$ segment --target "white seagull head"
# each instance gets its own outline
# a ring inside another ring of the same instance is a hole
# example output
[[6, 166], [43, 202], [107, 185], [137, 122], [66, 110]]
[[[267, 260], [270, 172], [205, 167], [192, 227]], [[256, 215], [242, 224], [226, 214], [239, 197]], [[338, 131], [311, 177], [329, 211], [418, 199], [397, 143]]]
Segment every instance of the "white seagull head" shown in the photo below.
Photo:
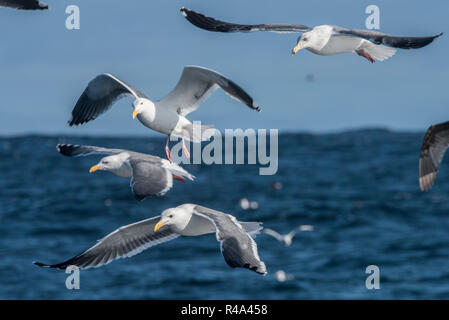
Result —
[[126, 164], [127, 163], [125, 163], [129, 156], [127, 153], [121, 153], [119, 154], [113, 155], [102, 158], [99, 163], [95, 165], [90, 168], [89, 172], [92, 173], [99, 170], [109, 171], [115, 174], [121, 176], [120, 172], [123, 171], [124, 167], [128, 168]]
[[165, 226], [169, 227], [172, 231], [178, 232], [185, 229], [189, 222], [192, 216], [192, 210], [189, 210], [190, 206], [183, 206], [185, 205], [174, 208], [167, 209], [162, 212], [160, 221], [154, 226], [154, 232]]
[[149, 100], [144, 98], [137, 98], [133, 103], [134, 110], [132, 115], [133, 117], [133, 119], [137, 117], [137, 115], [143, 112], [144, 111], [148, 111], [152, 109], [150, 108], [154, 108], [154, 104]]
[[322, 49], [326, 44], [330, 37], [332, 32], [332, 27], [325, 25], [316, 27], [309, 31], [305, 32], [298, 38], [296, 46], [292, 49], [292, 55], [296, 54], [299, 50], [304, 49], [310, 49], [313, 51], [318, 51]]

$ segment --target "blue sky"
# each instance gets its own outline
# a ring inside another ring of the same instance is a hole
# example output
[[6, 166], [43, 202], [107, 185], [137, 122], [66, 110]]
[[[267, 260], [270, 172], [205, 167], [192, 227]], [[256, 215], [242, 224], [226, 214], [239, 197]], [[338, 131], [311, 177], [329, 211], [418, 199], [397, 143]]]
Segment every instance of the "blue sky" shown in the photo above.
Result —
[[[53, 134], [148, 135], [153, 133], [131, 118], [131, 100], [123, 99], [105, 114], [84, 126], [70, 128], [67, 124], [71, 109], [89, 81], [99, 73], [109, 72], [132, 84], [151, 98], [160, 99], [174, 87], [184, 66], [192, 64], [214, 69], [234, 80], [252, 95], [262, 108], [262, 113], [254, 112], [218, 91], [188, 119], [214, 124], [219, 128], [277, 128], [282, 131], [301, 131], [324, 132], [364, 127], [386, 127], [399, 130], [424, 130], [432, 123], [449, 120], [449, 64], [447, 60], [449, 41], [447, 15], [449, 2], [439, 1], [416, 2], [404, 1], [326, 1], [237, 0], [215, 1], [133, 0], [121, 1], [99, 0], [46, 0], [52, 9], [46, 12], [27, 12], [0, 8], [0, 23], [2, 43], [0, 47], [0, 135], [13, 135], [30, 133]], [[184, 6], [217, 18], [242, 23], [296, 23], [308, 25], [335, 24], [352, 28], [365, 28], [365, 8], [371, 4], [380, 6], [381, 31], [396, 35], [430, 35], [442, 32], [447, 33], [428, 47], [417, 50], [400, 50], [392, 59], [372, 64], [352, 53], [324, 58], [303, 50], [293, 57], [290, 53], [297, 36], [293, 34], [283, 35], [268, 33], [234, 34], [210, 33], [192, 26], [180, 15], [179, 8]], [[65, 28], [65, 8], [72, 4], [79, 5], [81, 12], [81, 30], [70, 31]], [[306, 81], [307, 74], [313, 74], [315, 81]]]

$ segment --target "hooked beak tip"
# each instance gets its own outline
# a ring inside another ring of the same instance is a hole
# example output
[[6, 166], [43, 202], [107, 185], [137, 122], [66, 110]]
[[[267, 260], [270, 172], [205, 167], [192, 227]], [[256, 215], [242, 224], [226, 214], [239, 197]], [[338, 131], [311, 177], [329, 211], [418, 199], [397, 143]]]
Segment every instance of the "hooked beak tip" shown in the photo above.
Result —
[[302, 49], [302, 47], [301, 47], [299, 45], [295, 46], [292, 50], [292, 55], [295, 55], [298, 51]]
[[136, 109], [134, 110], [132, 116], [134, 120], [140, 112], [140, 111]]
[[161, 219], [155, 226], [154, 229], [155, 232], [159, 230], [159, 229], [165, 225], [165, 221], [164, 223]]
[[100, 169], [100, 166], [99, 165], [95, 165], [91, 167], [89, 171], [89, 173], [92, 173]]

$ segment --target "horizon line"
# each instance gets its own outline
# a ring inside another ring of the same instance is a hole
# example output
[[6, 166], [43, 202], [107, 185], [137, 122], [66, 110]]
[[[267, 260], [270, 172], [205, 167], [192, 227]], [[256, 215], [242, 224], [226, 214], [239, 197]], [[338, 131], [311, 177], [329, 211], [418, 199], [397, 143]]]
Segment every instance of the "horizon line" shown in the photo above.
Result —
[[[154, 139], [161, 138], [165, 139], [165, 135], [154, 133], [147, 135], [139, 133], [137, 134], [109, 134], [95, 133], [91, 134], [81, 133], [72, 133], [68, 134], [64, 133], [46, 133], [30, 132], [28, 133], [22, 133], [0, 134], [0, 139], [22, 138], [31, 137], [66, 137], [89, 138], [148, 138]], [[425, 132], [425, 130], [409, 129], [403, 129], [391, 128], [384, 126], [368, 126], [364, 127], [350, 128], [342, 129], [338, 129], [326, 131], [299, 130], [285, 129], [278, 129], [280, 136], [300, 134], [307, 135], [328, 135], [341, 134], [362, 131], [381, 131], [395, 133], [409, 133], [416, 134]], [[225, 134], [223, 130], [219, 130], [221, 134]], [[233, 130], [241, 129], [240, 128], [234, 128]], [[257, 128], [256, 131], [264, 128]], [[242, 129], [244, 131], [251, 128]], [[266, 130], [275, 129], [275, 128], [266, 129]]]

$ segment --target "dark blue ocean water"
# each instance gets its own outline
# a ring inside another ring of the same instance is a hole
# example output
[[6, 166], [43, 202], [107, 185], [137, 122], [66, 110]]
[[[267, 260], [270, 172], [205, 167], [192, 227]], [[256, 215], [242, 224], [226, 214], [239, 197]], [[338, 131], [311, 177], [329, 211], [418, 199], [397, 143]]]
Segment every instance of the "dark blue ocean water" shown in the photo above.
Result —
[[[60, 142], [127, 148], [162, 155], [164, 138], [98, 138], [30, 136], [0, 139], [0, 298], [5, 299], [243, 299], [388, 299], [395, 298], [406, 299], [449, 298], [449, 166], [443, 164], [435, 186], [429, 193], [420, 193], [417, 180], [419, 150], [424, 133], [398, 133], [381, 130], [364, 130], [327, 135], [291, 134], [279, 136], [280, 157], [278, 174], [274, 176], [259, 176], [257, 165], [189, 165], [183, 166], [197, 177], [196, 182], [176, 183], [173, 189], [162, 198], [149, 199], [140, 203], [133, 199], [128, 180], [115, 177], [108, 173], [88, 174], [89, 167], [97, 162], [100, 157], [71, 158], [63, 157], [56, 152], [55, 145]], [[179, 239], [152, 248], [130, 259], [121, 259], [101, 268], [81, 271], [81, 290], [66, 290], [64, 271], [43, 269], [31, 264], [35, 260], [51, 263], [61, 262], [90, 247], [98, 239], [120, 226], [159, 214], [162, 210], [188, 202], [199, 204], [235, 215], [239, 220], [263, 221], [265, 226], [285, 233], [302, 224], [314, 225], [314, 231], [299, 233], [290, 247], [285, 247], [266, 234], [256, 237], [261, 258], [266, 262], [269, 274], [264, 277], [243, 269], [231, 269], [225, 264], [214, 235]], [[380, 267], [380, 290], [367, 290], [365, 286], [365, 267], [372, 264]], [[243, 197], [259, 202], [259, 209], [252, 211], [240, 209], [239, 200]], [[295, 277], [281, 284], [273, 275], [279, 269]], [[270, 184], [275, 181], [281, 181], [284, 189], [273, 191]]]

